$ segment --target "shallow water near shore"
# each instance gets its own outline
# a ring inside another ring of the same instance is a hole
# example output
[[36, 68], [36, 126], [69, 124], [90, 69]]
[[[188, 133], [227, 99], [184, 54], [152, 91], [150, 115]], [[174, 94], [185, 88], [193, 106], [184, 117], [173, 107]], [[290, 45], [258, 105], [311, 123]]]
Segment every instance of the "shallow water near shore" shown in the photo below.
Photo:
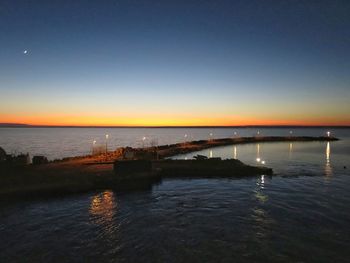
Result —
[[[20, 201], [16, 200], [0, 200], [0, 261], [9, 262], [97, 262], [309, 262], [348, 262], [350, 255], [349, 245], [350, 239], [350, 130], [336, 130], [336, 135], [342, 140], [333, 142], [264, 143], [221, 147], [204, 150], [199, 153], [209, 156], [227, 158], [237, 158], [249, 164], [260, 165], [263, 160], [266, 166], [272, 167], [278, 176], [274, 177], [263, 176], [241, 179], [164, 179], [150, 189], [131, 192], [119, 192], [110, 190], [55, 198]], [[317, 135], [323, 130], [311, 129], [296, 135]], [[265, 135], [279, 135], [287, 130], [277, 130]], [[189, 158], [198, 153], [186, 154], [175, 158]], [[177, 129], [174, 133], [181, 134]]]

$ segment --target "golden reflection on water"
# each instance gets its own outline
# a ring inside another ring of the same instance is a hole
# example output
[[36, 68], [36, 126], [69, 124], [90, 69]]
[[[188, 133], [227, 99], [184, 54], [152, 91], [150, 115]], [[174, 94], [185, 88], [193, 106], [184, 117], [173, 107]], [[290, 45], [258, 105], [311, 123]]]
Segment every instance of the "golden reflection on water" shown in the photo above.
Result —
[[235, 159], [237, 159], [237, 148], [238, 147], [234, 146], [233, 157]]
[[268, 201], [268, 196], [263, 193], [263, 191], [265, 187], [265, 175], [261, 175], [260, 178], [257, 179], [257, 184], [256, 182], [257, 188], [255, 194], [255, 196], [259, 202], [264, 203], [267, 201]]
[[273, 219], [270, 215], [264, 208], [264, 204], [269, 201], [268, 195], [264, 194], [265, 190], [266, 180], [265, 175], [261, 175], [261, 176], [257, 178], [256, 188], [254, 192], [254, 197], [256, 198], [257, 202], [257, 203], [252, 210], [252, 212], [251, 216], [254, 221], [253, 227], [255, 231], [255, 237], [260, 240], [265, 238], [269, 236], [269, 228], [274, 224], [274, 220]]
[[213, 151], [211, 149], [209, 152], [209, 158], [212, 158], [213, 156]]
[[327, 142], [326, 149], [326, 163], [329, 164], [330, 162], [330, 152], [331, 154], [330, 149], [330, 142]]
[[326, 150], [325, 154], [326, 158], [326, 162], [324, 170], [325, 172], [325, 176], [328, 177], [332, 176], [333, 173], [330, 160], [331, 155], [330, 142], [327, 142], [326, 146]]
[[293, 148], [293, 143], [289, 143], [289, 158], [293, 157], [292, 156]]
[[113, 219], [115, 212], [116, 201], [115, 200], [114, 193], [111, 191], [106, 191], [104, 192], [96, 195], [92, 198], [89, 211], [91, 216], [92, 216], [96, 219], [95, 222], [98, 223], [111, 223]]

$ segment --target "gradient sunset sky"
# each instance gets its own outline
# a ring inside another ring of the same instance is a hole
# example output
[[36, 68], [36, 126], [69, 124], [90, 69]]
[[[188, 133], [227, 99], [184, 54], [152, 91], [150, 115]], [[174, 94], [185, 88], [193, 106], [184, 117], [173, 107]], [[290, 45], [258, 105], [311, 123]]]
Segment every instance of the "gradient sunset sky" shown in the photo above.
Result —
[[263, 1], [259, 0], [253, 1], [205, 1], [199, 0], [173, 1], [161, 0], [157, 1], [123, 0], [108, 1], [68, 0], [32, 1], [0, 0], [0, 123], [21, 123], [43, 125], [259, 125], [350, 125], [350, 1]]

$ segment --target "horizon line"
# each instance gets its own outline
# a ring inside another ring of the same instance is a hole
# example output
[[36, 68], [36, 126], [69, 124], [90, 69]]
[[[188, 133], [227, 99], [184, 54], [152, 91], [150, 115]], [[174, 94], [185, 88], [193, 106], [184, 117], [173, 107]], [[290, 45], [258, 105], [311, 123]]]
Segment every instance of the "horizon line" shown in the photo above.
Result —
[[0, 123], [0, 128], [60, 128], [350, 128], [350, 125], [161, 125], [145, 126], [139, 125], [141, 126], [135, 125], [37, 125], [33, 124], [11, 123]]

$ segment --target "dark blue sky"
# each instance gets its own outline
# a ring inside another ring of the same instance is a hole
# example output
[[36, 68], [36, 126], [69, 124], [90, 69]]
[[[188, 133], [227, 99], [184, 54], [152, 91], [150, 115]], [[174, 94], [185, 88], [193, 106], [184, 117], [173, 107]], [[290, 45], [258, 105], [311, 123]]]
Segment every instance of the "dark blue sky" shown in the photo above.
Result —
[[315, 124], [350, 124], [350, 16], [350, 1], [63, 1], [11, 1], [1, 0], [0, 5], [0, 105], [0, 122], [63, 123], [62, 119], [81, 124], [160, 124], [165, 122], [179, 124], [182, 119], [184, 124], [240, 124], [272, 123]]

